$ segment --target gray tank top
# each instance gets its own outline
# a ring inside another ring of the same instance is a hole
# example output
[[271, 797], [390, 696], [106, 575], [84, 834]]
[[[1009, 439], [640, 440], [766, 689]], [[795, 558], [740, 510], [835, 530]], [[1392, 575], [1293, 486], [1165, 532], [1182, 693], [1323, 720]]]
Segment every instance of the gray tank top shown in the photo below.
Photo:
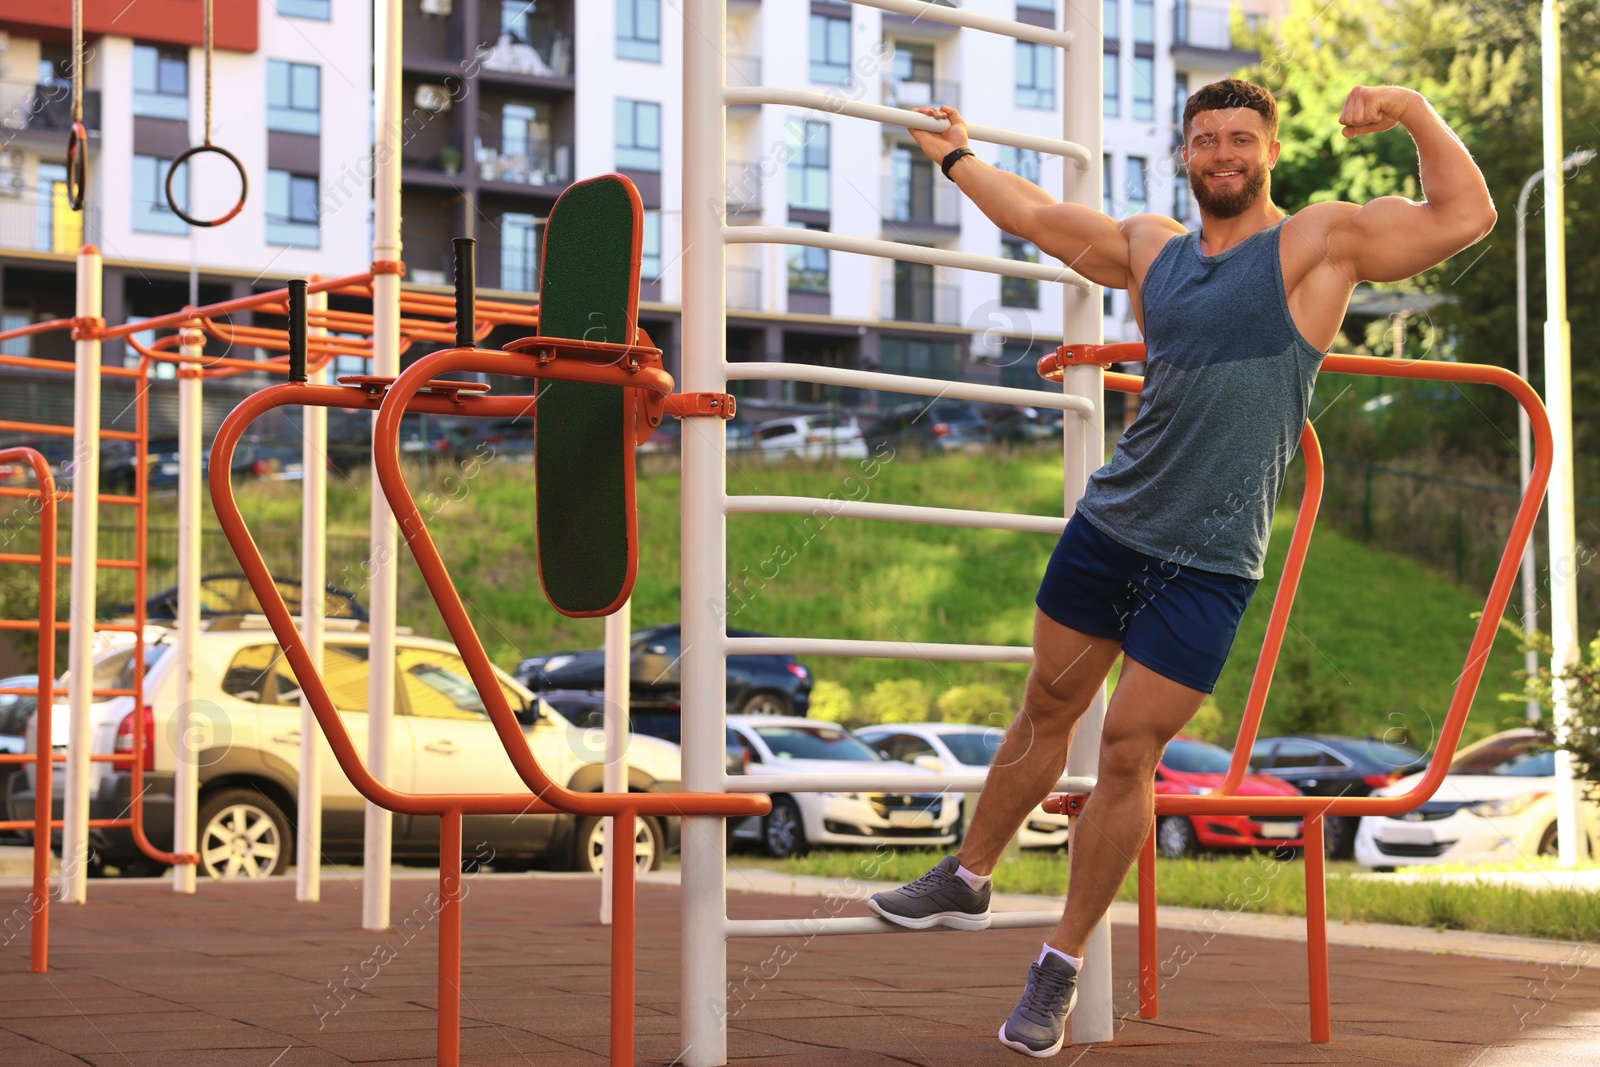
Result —
[[1290, 317], [1278, 248], [1284, 220], [1215, 255], [1202, 255], [1198, 232], [1174, 236], [1161, 248], [1141, 286], [1148, 360], [1140, 413], [1119, 442], [1110, 461], [1092, 476], [1076, 510], [1103, 532], [1128, 547], [1175, 564], [1252, 579], [1262, 577], [1273, 510], [1303, 427], [1322, 354], [1303, 338]]

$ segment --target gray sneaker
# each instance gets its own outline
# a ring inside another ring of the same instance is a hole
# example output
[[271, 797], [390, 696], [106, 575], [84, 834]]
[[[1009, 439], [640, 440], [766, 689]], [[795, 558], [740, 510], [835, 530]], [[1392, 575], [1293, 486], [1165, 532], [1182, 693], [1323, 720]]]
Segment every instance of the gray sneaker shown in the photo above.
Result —
[[983, 930], [990, 924], [990, 886], [986, 885], [980, 890], [974, 890], [957, 874], [958, 858], [951, 854], [924, 875], [900, 889], [874, 894], [867, 902], [870, 909], [884, 919], [910, 929], [926, 929], [941, 925], [962, 930]]
[[1031, 965], [1027, 985], [1021, 998], [999, 1030], [999, 1041], [1007, 1047], [1028, 1056], [1040, 1058], [1056, 1055], [1064, 1044], [1067, 1017], [1075, 1006], [1078, 971], [1069, 962], [1053, 954], [1047, 954], [1044, 962]]

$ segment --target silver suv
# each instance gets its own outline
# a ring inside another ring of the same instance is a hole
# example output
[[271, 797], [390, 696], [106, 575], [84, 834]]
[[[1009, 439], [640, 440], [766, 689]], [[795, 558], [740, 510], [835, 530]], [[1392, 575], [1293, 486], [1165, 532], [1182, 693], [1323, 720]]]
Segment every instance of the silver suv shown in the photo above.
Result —
[[[204, 871], [216, 879], [263, 877], [283, 873], [294, 854], [300, 720], [298, 684], [264, 618], [228, 617], [216, 620], [199, 636], [191, 730], [197, 735], [200, 788], [197, 843]], [[511, 793], [527, 791], [503, 749], [458, 651], [449, 643], [401, 633], [396, 639], [396, 703], [392, 720], [389, 785], [412, 792]], [[172, 843], [177, 691], [175, 634], [162, 630], [146, 650], [146, 707], [136, 709], [130, 697], [105, 700], [92, 708], [92, 752], [131, 752], [135, 714], [143, 714], [146, 734], [144, 825], [151, 842], [166, 850]], [[492, 848], [496, 870], [543, 866], [599, 870], [602, 820], [568, 815], [468, 816], [464, 823], [464, 844]], [[498, 681], [519, 717], [534, 754], [552, 778], [576, 791], [601, 789], [603, 749], [599, 731], [581, 729], [498, 670]], [[329, 619], [322, 674], [356, 748], [367, 751], [368, 639], [364, 625]], [[364, 803], [321, 738], [323, 861], [359, 863], [364, 843]], [[682, 778], [679, 746], [654, 737], [635, 736], [628, 749], [630, 791], [676, 791]], [[394, 815], [393, 856], [398, 863], [437, 864], [439, 822], [434, 817]], [[113, 763], [92, 763], [90, 819], [125, 817], [130, 801], [131, 770]], [[127, 829], [94, 829], [90, 841], [102, 861], [128, 874], [160, 873], [135, 847]], [[636, 855], [641, 868], [655, 867], [678, 843], [677, 819], [641, 818], [636, 828]], [[111, 689], [131, 686], [131, 644], [100, 655], [95, 672]], [[32, 776], [12, 798], [12, 818], [32, 818]], [[67, 733], [65, 703], [56, 706], [55, 746], [62, 749]], [[111, 684], [112, 674], [124, 675], [124, 684]]]

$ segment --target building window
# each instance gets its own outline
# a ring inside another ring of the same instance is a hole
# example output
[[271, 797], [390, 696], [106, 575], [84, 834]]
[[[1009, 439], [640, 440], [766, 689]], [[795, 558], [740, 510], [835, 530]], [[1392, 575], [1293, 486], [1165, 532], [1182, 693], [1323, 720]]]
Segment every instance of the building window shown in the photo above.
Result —
[[1176, 129], [1180, 131], [1180, 139], [1184, 111], [1189, 93], [1188, 88], [1188, 76], [1186, 72], [1175, 72], [1174, 77], [1174, 95], [1173, 124]]
[[616, 165], [618, 169], [645, 172], [659, 172], [661, 168], [661, 106], [656, 103], [618, 99], [615, 104], [616, 148]]
[[1102, 60], [1103, 100], [1103, 116], [1114, 117], [1119, 114], [1119, 66], [1117, 53], [1104, 52]]
[[1190, 190], [1184, 172], [1180, 170], [1174, 183], [1173, 217], [1180, 221], [1185, 221], [1189, 218], [1190, 210]]
[[660, 63], [661, 57], [660, 0], [616, 0], [616, 57], [620, 58]]
[[[1035, 279], [1001, 275], [1001, 305], [1011, 307], [1037, 309], [1039, 305], [1039, 282]], [[1031, 243], [1006, 237], [1001, 240], [1001, 255], [1004, 259], [1035, 264], [1039, 262], [1039, 249]]]
[[[829, 259], [829, 250], [797, 245], [788, 247], [787, 262], [787, 286], [790, 291], [826, 294], [830, 292]], [[825, 226], [791, 222], [790, 227], [825, 231]]]
[[320, 243], [318, 183], [316, 177], [268, 169], [266, 186], [266, 238], [269, 243], [300, 247], [318, 247]]
[[267, 86], [267, 129], [276, 131], [315, 135], [320, 133], [320, 70], [318, 66], [269, 59]]
[[1102, 307], [1103, 315], [1110, 318], [1114, 313], [1114, 290], [1108, 287], [1102, 287], [1103, 296]]
[[[172, 212], [166, 198], [165, 183], [169, 162], [152, 156], [134, 155], [132, 159], [132, 215], [130, 223], [132, 229], [139, 232], [182, 235], [188, 232], [187, 224]], [[186, 165], [174, 177], [174, 197], [188, 210]]]
[[850, 22], [848, 18], [811, 14], [809, 25], [809, 79], [814, 83], [847, 87], [850, 83]]
[[1055, 9], [1054, 0], [1016, 0], [1016, 5], [1018, 9], [1036, 10], [1049, 12], [1053, 14]]
[[1102, 164], [1103, 213], [1107, 215], [1114, 215], [1112, 191], [1113, 185], [1113, 172], [1112, 159], [1109, 154], [1102, 154]]
[[152, 117], [186, 121], [189, 115], [188, 102], [188, 55], [186, 49], [137, 44], [133, 47], [133, 112], [135, 116]]
[[1119, 36], [1119, 0], [1102, 0], [1102, 35], [1105, 40], [1116, 40]]
[[641, 237], [641, 263], [640, 272], [641, 282], [658, 282], [664, 269], [662, 254], [662, 214], [658, 211], [651, 211], [643, 213], [643, 225]]
[[[881, 337], [879, 344], [879, 357], [880, 369], [885, 372], [958, 381], [962, 375], [962, 359], [960, 350], [956, 342], [940, 342], [891, 337]], [[919, 403], [926, 406], [927, 402], [924, 397]]]
[[1154, 11], [1154, 0], [1133, 0], [1133, 39], [1136, 43], [1145, 44], [1153, 44], [1155, 16]]
[[539, 288], [538, 268], [539, 256], [539, 227], [533, 214], [507, 212], [501, 216], [501, 289], [522, 292], [537, 292]]
[[1127, 216], [1145, 213], [1148, 209], [1148, 201], [1146, 171], [1146, 159], [1129, 155], [1126, 162], [1126, 173], [1125, 204]]
[[331, 19], [331, 0], [277, 0], [276, 9], [279, 16], [293, 17], [326, 21]]
[[1054, 54], [1051, 46], [1018, 40], [1015, 45], [1015, 79], [1016, 95], [1015, 102], [1017, 107], [1049, 110], [1054, 108], [1053, 73]]
[[1010, 146], [1001, 146], [997, 165], [999, 169], [1015, 174], [1035, 184], [1040, 182], [1040, 155], [1037, 151], [1014, 148]]
[[790, 119], [785, 123], [785, 135], [789, 158], [787, 173], [787, 187], [788, 205], [793, 208], [818, 211], [829, 211], [829, 147], [830, 131], [827, 123]]
[[1133, 83], [1132, 116], [1135, 120], [1148, 121], [1154, 119], [1155, 103], [1155, 74], [1153, 58], [1136, 56], [1132, 59], [1132, 77]]

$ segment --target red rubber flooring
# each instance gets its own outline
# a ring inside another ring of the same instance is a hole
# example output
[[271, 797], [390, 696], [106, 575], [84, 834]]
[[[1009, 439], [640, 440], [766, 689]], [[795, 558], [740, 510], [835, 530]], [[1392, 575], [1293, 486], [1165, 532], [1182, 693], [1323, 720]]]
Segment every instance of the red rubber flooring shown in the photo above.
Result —
[[[359, 931], [359, 887], [330, 877], [320, 905], [296, 905], [291, 881], [202, 888], [192, 900], [175, 898], [166, 882], [91, 882], [89, 905], [54, 908], [50, 973], [30, 975], [24, 911], [15, 912], [0, 933], [0, 1067], [191, 1067], [305, 1067], [434, 1064], [436, 921], [427, 904], [433, 881], [395, 880], [391, 932]], [[1159, 1021], [1136, 1017], [1133, 929], [1115, 929], [1119, 1027], [1113, 1044], [1067, 1047], [1053, 1062], [1129, 1065], [1390, 1064], [1448, 1067], [1600, 1063], [1600, 970], [1338, 947], [1331, 949], [1334, 1043], [1308, 1044], [1304, 945], [1221, 934], [1202, 944], [1193, 933], [1162, 936], [1167, 975]], [[1025, 1062], [998, 1045], [993, 1034], [1017, 996], [1040, 937], [1035, 931], [993, 931], [977, 935], [942, 931], [934, 934], [834, 937], [731, 944], [728, 1058], [745, 1067], [958, 1067]], [[608, 931], [596, 924], [597, 881], [483, 874], [466, 878], [462, 1063], [468, 1067], [588, 1067], [606, 1062]], [[682, 1063], [678, 1017], [678, 889], [644, 884], [639, 889], [638, 1063]], [[730, 900], [735, 917], [825, 915], [822, 899], [737, 895]]]

